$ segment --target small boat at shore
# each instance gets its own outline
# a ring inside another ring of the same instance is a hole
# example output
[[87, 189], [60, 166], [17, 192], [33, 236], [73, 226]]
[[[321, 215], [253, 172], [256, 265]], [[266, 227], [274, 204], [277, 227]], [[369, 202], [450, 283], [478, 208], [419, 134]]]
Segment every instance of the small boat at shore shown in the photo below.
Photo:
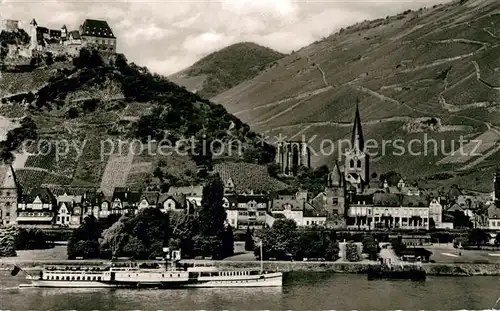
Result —
[[167, 255], [165, 261], [142, 265], [132, 262], [113, 262], [107, 267], [70, 266], [44, 267], [37, 276], [27, 275], [26, 279], [31, 280], [31, 284], [23, 284], [19, 287], [83, 288], [111, 288], [124, 287], [131, 288], [144, 287], [167, 288], [202, 287], [282, 287], [283, 272], [269, 272], [263, 271], [261, 261], [261, 269], [245, 269], [223, 270], [211, 265], [191, 266], [180, 264], [180, 251], [173, 251], [173, 258], [178, 258], [170, 263], [166, 260], [171, 256]]

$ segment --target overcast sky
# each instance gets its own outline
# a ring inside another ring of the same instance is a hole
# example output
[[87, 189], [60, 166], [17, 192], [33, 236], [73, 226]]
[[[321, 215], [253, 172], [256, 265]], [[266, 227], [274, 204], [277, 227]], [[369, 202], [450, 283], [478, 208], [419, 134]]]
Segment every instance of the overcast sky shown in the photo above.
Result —
[[118, 38], [118, 51], [124, 53], [129, 60], [148, 67], [152, 71], [167, 75], [185, 68], [206, 55], [231, 44], [244, 41], [251, 41], [285, 53], [298, 49], [334, 32], [340, 28], [362, 20], [383, 17], [401, 12], [407, 9], [415, 9], [447, 1], [445, 0], [329, 0], [307, 1], [277, 0], [157, 0], [153, 1], [137, 0], [126, 1], [114, 0], [101, 1], [89, 0], [34, 0], [30, 1], [10, 0], [0, 0], [0, 19], [18, 19], [26, 24], [34, 17], [39, 25], [58, 29], [65, 23], [70, 30], [77, 29], [85, 18], [106, 19]]

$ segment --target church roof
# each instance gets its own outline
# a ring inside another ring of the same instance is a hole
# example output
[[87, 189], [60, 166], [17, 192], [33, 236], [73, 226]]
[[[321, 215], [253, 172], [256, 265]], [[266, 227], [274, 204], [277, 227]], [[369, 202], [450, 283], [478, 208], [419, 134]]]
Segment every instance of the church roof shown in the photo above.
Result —
[[28, 194], [22, 196], [23, 201], [27, 203], [32, 203], [38, 197], [44, 203], [50, 203], [54, 201], [54, 198], [52, 194], [49, 189], [45, 188], [35, 188]]
[[86, 19], [81, 27], [81, 34], [84, 36], [90, 36], [106, 38], [116, 38], [107, 22], [102, 20]]
[[341, 186], [342, 184], [342, 176], [337, 162], [335, 162], [335, 166], [334, 167], [331, 171], [328, 176], [328, 185], [331, 186]]
[[352, 148], [355, 150], [363, 151], [364, 149], [364, 139], [362, 131], [361, 120], [359, 110], [359, 105], [360, 104], [356, 103], [356, 109], [354, 122], [352, 134], [352, 138], [351, 142], [352, 144]]

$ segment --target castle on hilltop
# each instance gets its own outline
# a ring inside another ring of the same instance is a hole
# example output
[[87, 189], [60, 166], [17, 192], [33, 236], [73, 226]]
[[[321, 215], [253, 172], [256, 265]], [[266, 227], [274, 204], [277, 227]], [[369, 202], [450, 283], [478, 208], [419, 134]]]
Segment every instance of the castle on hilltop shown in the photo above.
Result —
[[[103, 54], [112, 54], [116, 53], [117, 39], [107, 21], [102, 20], [86, 19], [78, 30], [72, 30], [70, 32], [64, 24], [60, 29], [50, 29], [46, 27], [39, 26], [36, 20], [33, 18], [29, 25], [28, 33], [30, 37], [30, 41], [29, 46], [20, 51], [20, 54], [25, 54], [31, 56], [37, 53], [50, 52], [54, 55], [64, 55], [77, 56], [82, 48], [86, 48], [92, 50], [97, 50]], [[0, 30], [8, 32], [15, 32], [19, 31], [19, 21], [15, 20], [2, 20]]]

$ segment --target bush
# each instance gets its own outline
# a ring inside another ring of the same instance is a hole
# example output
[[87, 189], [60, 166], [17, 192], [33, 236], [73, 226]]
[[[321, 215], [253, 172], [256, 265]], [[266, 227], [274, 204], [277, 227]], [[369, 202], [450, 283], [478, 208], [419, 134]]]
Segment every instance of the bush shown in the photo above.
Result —
[[247, 228], [247, 230], [245, 238], [245, 250], [248, 251], [253, 251], [255, 247], [255, 245], [254, 241], [253, 236], [249, 228]]
[[345, 247], [346, 247], [346, 260], [350, 261], [351, 262], [356, 262], [361, 260], [361, 257], [358, 250], [358, 246], [356, 244], [352, 243], [347, 243]]

